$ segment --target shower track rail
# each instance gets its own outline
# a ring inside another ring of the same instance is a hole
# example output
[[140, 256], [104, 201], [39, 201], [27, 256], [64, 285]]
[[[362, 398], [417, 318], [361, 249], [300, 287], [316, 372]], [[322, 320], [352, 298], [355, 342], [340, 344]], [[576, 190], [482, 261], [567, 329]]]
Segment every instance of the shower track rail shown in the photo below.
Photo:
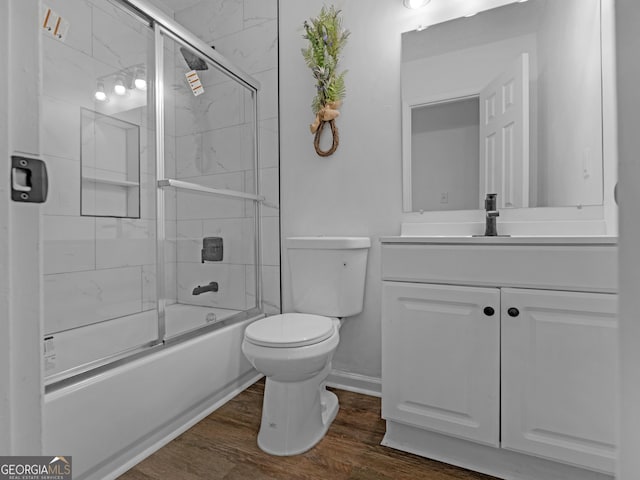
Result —
[[212, 188], [201, 185], [174, 179], [162, 179], [157, 181], [157, 185], [162, 188], [169, 187], [173, 187], [177, 189], [194, 191], [204, 193], [227, 197], [241, 198], [261, 202], [265, 202], [266, 198], [264, 196], [230, 190]]
[[177, 41], [186, 44], [197, 51], [199, 56], [203, 56], [225, 73], [250, 89], [257, 92], [260, 88], [260, 82], [238, 67], [232, 62], [218, 52], [214, 50], [205, 42], [192, 33], [148, 0], [111, 0], [121, 4], [128, 5], [133, 8], [134, 12], [129, 9], [126, 10], [135, 15], [134, 11], [142, 15], [149, 25], [157, 24], [162, 27], [162, 32]]

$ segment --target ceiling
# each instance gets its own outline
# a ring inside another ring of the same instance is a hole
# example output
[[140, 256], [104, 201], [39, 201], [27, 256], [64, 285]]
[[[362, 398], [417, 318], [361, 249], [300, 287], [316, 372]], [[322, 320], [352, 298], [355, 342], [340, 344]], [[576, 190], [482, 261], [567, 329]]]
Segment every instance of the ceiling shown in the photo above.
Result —
[[198, 3], [203, 0], [158, 0], [159, 3], [162, 3], [168, 7], [175, 12], [179, 11], [192, 6]]

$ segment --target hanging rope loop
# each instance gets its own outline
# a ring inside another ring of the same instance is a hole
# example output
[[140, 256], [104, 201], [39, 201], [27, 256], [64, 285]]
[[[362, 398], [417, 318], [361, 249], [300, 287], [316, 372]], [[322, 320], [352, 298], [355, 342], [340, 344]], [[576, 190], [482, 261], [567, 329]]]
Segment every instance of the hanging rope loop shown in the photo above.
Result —
[[[320, 156], [325, 157], [332, 155], [337, 149], [339, 144], [339, 135], [337, 127], [336, 128], [334, 119], [327, 121], [321, 121], [318, 128], [315, 132], [314, 145], [316, 153]], [[326, 123], [330, 123], [332, 138], [332, 145], [329, 150], [323, 151], [320, 146], [320, 140], [322, 132]]]
[[[339, 143], [339, 136], [337, 128], [335, 125], [335, 119], [341, 114], [338, 110], [341, 104], [340, 100], [334, 102], [330, 102], [322, 107], [317, 113], [314, 121], [310, 126], [310, 130], [312, 134], [315, 134], [314, 142], [314, 146], [317, 154], [324, 157], [332, 155], [338, 147]], [[324, 151], [320, 148], [320, 139], [325, 123], [329, 123], [331, 127], [332, 139], [333, 137], [331, 149]]]

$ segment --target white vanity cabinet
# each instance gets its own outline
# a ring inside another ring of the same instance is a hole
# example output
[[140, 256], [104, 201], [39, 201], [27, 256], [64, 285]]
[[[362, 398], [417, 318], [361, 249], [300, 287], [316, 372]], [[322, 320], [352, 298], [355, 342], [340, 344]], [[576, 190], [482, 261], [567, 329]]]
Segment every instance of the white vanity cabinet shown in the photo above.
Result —
[[385, 320], [382, 325], [383, 349], [383, 417], [495, 446], [499, 445], [499, 428], [500, 296], [499, 289], [390, 282], [385, 282], [383, 289], [382, 315]]
[[501, 447], [554, 459], [603, 471], [611, 471], [615, 454], [616, 431], [617, 355], [617, 336], [616, 295], [591, 293], [518, 289], [504, 288], [502, 292], [501, 341], [501, 408], [502, 414]]
[[613, 474], [615, 465], [617, 385], [616, 247], [613, 240], [547, 239], [408, 239], [402, 236], [382, 239], [382, 415], [388, 426], [383, 444], [505, 478], [609, 478], [597, 472]]

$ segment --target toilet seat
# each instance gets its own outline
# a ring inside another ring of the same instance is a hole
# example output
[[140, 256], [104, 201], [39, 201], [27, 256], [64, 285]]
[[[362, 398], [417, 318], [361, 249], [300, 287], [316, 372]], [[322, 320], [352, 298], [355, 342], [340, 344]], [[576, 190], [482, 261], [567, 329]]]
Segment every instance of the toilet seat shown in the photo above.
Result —
[[332, 336], [336, 330], [332, 319], [323, 316], [297, 313], [285, 313], [260, 319], [249, 325], [245, 331], [245, 339], [251, 343], [256, 345], [275, 348], [289, 348], [313, 345], [321, 342]]

